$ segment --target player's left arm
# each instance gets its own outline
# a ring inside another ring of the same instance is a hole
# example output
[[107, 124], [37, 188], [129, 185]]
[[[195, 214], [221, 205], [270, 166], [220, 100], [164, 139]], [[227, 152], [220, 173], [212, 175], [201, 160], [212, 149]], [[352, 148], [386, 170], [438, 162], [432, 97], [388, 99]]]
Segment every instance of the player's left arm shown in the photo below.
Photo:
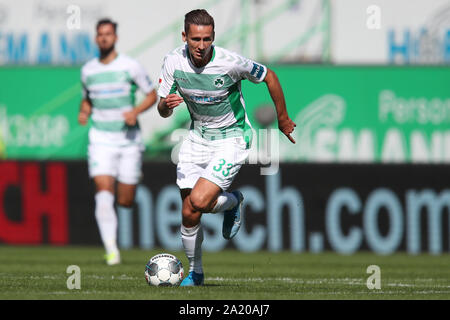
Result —
[[131, 110], [126, 112], [123, 114], [125, 121], [126, 125], [133, 126], [137, 123], [137, 119], [138, 115], [147, 110], [152, 106], [154, 105], [157, 100], [157, 94], [155, 89], [153, 89], [153, 90], [149, 92], [140, 104], [135, 107]]
[[274, 71], [268, 69], [266, 77], [263, 81], [266, 83], [268, 90], [275, 105], [277, 116], [279, 129], [283, 132], [292, 143], [295, 143], [295, 141], [290, 134], [293, 132], [296, 125], [290, 118], [287, 111], [285, 99], [283, 91], [279, 80], [277, 76]]
[[131, 110], [126, 112], [123, 114], [124, 118], [126, 124], [130, 126], [134, 126], [137, 122], [138, 115], [147, 110], [156, 103], [157, 99], [157, 95], [155, 87], [153, 83], [148, 76], [143, 66], [136, 62], [131, 69], [132, 81], [138, 86], [140, 90], [146, 94], [146, 95], [142, 102]]

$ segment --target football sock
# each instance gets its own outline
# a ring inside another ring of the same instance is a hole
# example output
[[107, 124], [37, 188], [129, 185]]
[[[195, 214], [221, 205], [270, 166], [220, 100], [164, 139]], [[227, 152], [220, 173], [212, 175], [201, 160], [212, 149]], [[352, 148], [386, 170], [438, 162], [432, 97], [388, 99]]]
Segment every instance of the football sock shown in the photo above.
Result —
[[234, 194], [226, 192], [222, 192], [217, 198], [217, 202], [213, 209], [212, 209], [211, 213], [214, 213], [223, 212], [230, 209], [234, 207], [238, 204], [238, 200]]
[[95, 198], [96, 203], [95, 210], [95, 215], [99, 229], [102, 240], [107, 254], [113, 253], [118, 251], [116, 240], [117, 226], [117, 217], [114, 208], [114, 196], [110, 191], [103, 190], [96, 193]]
[[189, 228], [182, 225], [180, 229], [182, 241], [185, 253], [189, 261], [189, 272], [193, 271], [197, 273], [203, 273], [202, 264], [202, 250], [201, 246], [203, 241], [203, 229], [201, 223], [193, 227]]
[[132, 233], [133, 212], [133, 208], [130, 207], [126, 207], [118, 205], [117, 208], [118, 219], [119, 223], [118, 224], [118, 228], [119, 244], [121, 248], [127, 249], [131, 248], [133, 244]]

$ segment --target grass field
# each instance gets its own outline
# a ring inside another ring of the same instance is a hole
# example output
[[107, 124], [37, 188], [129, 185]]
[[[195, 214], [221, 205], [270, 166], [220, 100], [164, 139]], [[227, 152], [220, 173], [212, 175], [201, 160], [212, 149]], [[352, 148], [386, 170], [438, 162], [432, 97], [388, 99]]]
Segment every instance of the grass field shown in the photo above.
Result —
[[[165, 250], [154, 250], [148, 251], [135, 249], [122, 252], [123, 264], [111, 267], [104, 265], [102, 259], [103, 249], [99, 247], [50, 247], [8, 246], [2, 245], [0, 249], [0, 299], [138, 299], [179, 300], [183, 299], [212, 300], [219, 299], [252, 300], [335, 299], [450, 299], [450, 255], [446, 254], [440, 256], [422, 255], [412, 256], [404, 254], [381, 256], [368, 253], [360, 253], [348, 256], [331, 253], [314, 254], [306, 253], [297, 254], [288, 252], [274, 253], [264, 252], [246, 253], [230, 250], [214, 253], [204, 252], [205, 286], [190, 288], [170, 288], [150, 287], [145, 281], [144, 274], [145, 264], [150, 257]], [[69, 265], [78, 265], [81, 270], [81, 290], [69, 290], [66, 285], [69, 275], [66, 270]], [[366, 285], [367, 278], [371, 275], [366, 272], [368, 265], [378, 265], [381, 270], [381, 289], [369, 290]], [[186, 272], [188, 268], [187, 260], [182, 252], [170, 252], [181, 259]]]

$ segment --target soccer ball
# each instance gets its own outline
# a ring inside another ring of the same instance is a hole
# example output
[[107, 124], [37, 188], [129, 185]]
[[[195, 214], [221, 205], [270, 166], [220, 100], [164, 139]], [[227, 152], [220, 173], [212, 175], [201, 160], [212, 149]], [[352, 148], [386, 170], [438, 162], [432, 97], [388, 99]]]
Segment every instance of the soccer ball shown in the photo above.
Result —
[[178, 286], [183, 279], [184, 271], [181, 261], [173, 255], [166, 253], [162, 253], [152, 257], [146, 265], [145, 272], [145, 279], [149, 285], [158, 286]]

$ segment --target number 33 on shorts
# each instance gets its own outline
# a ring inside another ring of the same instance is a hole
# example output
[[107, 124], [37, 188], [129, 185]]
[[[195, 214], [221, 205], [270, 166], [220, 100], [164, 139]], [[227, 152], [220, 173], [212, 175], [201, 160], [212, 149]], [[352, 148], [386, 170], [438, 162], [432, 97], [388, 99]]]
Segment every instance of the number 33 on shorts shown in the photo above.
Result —
[[229, 170], [233, 167], [233, 163], [227, 163], [225, 159], [219, 159], [219, 161], [218, 165], [214, 166], [213, 169], [213, 170], [217, 172], [221, 172], [224, 177], [226, 177], [228, 176], [230, 172]]

